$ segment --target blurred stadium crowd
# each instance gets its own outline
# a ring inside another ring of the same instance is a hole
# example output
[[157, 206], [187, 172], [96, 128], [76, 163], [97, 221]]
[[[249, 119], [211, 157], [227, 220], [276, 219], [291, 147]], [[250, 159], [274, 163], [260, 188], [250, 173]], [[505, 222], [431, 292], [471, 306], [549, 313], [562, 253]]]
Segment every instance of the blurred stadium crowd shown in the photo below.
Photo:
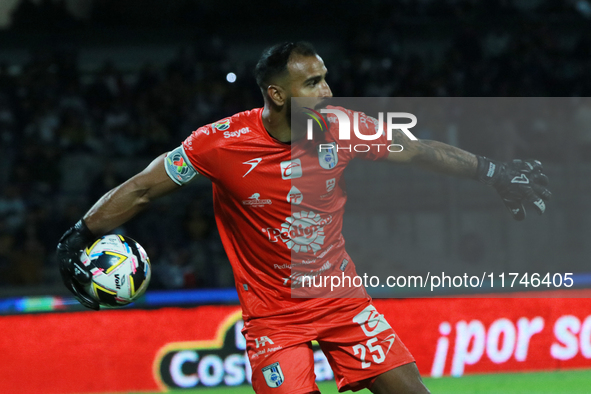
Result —
[[[232, 61], [223, 38], [197, 40], [193, 45], [180, 48], [177, 57], [163, 67], [148, 63], [135, 70], [123, 70], [107, 59], [98, 72], [81, 71], [76, 49], [32, 51], [29, 61], [22, 64], [0, 63], [0, 286], [51, 285], [60, 281], [52, 254], [59, 236], [83, 214], [97, 198], [146, 165], [154, 157], [177, 146], [194, 128], [263, 103], [250, 72], [254, 63]], [[569, 30], [564, 23], [589, 24], [591, 9], [586, 1], [539, 1], [536, 7], [523, 12], [510, 1], [399, 1], [373, 1], [372, 12], [339, 8], [332, 17], [345, 19], [348, 29], [339, 41], [330, 44], [338, 48], [338, 56], [326, 57], [328, 80], [335, 96], [591, 96], [591, 30]], [[155, 264], [154, 288], [182, 288], [232, 286], [232, 277], [215, 229], [208, 183], [197, 183], [187, 195], [164, 200], [122, 229], [145, 245]], [[499, 151], [482, 144], [478, 135], [460, 129], [459, 146], [503, 160], [518, 155], [560, 163], [568, 158], [548, 148], [559, 135], [546, 129], [517, 130]], [[21, 30], [37, 26], [50, 31], [54, 27], [83, 29], [84, 25], [66, 12], [62, 2], [43, 1], [39, 4], [24, 0], [14, 13], [12, 29]], [[84, 26], [98, 26], [115, 22], [134, 1], [98, 1], [94, 12]], [[448, 44], [442, 47], [420, 38], [421, 29], [433, 29], [419, 20], [424, 17], [459, 21], [449, 36]], [[213, 24], [198, 14], [214, 3], [185, 1], [186, 9], [169, 22], [187, 26], [193, 16], [201, 22], [204, 33]], [[278, 1], [278, 9], [287, 15], [303, 16], [311, 2]], [[491, 15], [514, 21], [509, 28], [499, 28], [495, 24], [479, 23]], [[142, 8], [153, 11], [143, 18], [155, 17], [162, 2], [142, 0]], [[247, 18], [254, 8], [227, 10], [226, 18]], [[445, 135], [434, 128], [418, 133], [423, 138], [445, 140]], [[591, 130], [580, 131], [578, 145], [591, 147]], [[226, 81], [226, 70], [243, 70], [234, 84]], [[417, 51], [400, 42], [417, 32]], [[419, 18], [415, 25], [397, 23], [405, 18]], [[132, 26], [143, 22], [140, 17], [124, 20]], [[591, 119], [591, 106], [587, 106], [581, 119]], [[562, 21], [562, 29], [553, 28], [552, 21]], [[589, 158], [591, 150], [580, 149], [584, 157]], [[313, 15], [311, 24], [323, 19]], [[379, 24], [371, 20], [379, 13]], [[264, 45], [275, 43], [266, 37]]]

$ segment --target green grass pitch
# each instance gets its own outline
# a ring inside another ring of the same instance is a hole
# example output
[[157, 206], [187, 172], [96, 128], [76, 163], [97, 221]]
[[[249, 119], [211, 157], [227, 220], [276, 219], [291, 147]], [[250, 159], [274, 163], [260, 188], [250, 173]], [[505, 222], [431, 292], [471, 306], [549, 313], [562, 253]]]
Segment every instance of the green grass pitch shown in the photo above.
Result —
[[[430, 390], [432, 394], [587, 394], [591, 393], [591, 369], [589, 370], [580, 370], [545, 372], [527, 373], [470, 375], [459, 378], [446, 377], [437, 379], [431, 378], [424, 379], [426, 385]], [[179, 394], [196, 394], [207, 393], [230, 394], [254, 394], [252, 388], [248, 386], [238, 386], [240, 387], [184, 390], [174, 391]], [[332, 394], [338, 392], [333, 381], [319, 383], [319, 388], [323, 394]], [[369, 394], [369, 390], [364, 390], [357, 393]], [[129, 393], [132, 394], [148, 394], [144, 393]]]

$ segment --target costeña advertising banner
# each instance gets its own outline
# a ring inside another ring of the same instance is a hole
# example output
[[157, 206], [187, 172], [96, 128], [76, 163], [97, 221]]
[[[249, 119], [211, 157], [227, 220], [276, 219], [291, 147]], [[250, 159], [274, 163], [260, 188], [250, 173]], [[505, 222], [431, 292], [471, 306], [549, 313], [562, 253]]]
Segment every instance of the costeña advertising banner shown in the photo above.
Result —
[[[0, 318], [0, 347], [1, 393], [35, 394], [50, 393], [95, 393], [137, 391], [166, 391], [178, 388], [246, 384], [250, 382], [251, 371], [245, 357], [245, 343], [240, 331], [243, 326], [238, 306], [202, 306], [191, 308], [165, 308], [154, 310], [107, 310], [98, 312], [55, 313], [31, 315], [5, 316]], [[453, 299], [436, 299], [375, 300], [374, 305], [385, 317], [413, 354], [423, 376], [459, 375], [474, 373], [529, 371], [591, 367], [591, 298], [535, 298]], [[332, 379], [333, 375], [322, 353], [315, 350], [315, 370], [318, 380]]]

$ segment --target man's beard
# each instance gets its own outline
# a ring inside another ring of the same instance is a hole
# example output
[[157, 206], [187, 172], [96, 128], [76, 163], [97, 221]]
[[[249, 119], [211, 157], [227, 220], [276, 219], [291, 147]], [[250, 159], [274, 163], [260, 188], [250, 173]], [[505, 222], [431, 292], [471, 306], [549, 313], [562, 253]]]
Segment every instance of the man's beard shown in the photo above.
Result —
[[297, 111], [293, 112], [292, 107], [292, 100], [290, 96], [287, 103], [287, 107], [285, 115], [287, 121], [290, 126], [291, 130], [291, 140], [294, 141], [300, 140], [305, 137], [306, 133], [306, 122], [307, 118], [302, 111]]
[[331, 98], [332, 97], [324, 97], [326, 98], [322, 98], [319, 102], [315, 104], [314, 109], [318, 111], [325, 108], [329, 105]]

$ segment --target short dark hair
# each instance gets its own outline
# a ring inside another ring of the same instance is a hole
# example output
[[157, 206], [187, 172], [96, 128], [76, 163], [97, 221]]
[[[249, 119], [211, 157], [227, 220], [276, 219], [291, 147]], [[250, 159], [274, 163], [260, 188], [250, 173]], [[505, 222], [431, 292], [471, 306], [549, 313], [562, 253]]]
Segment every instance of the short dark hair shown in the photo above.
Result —
[[256, 66], [254, 73], [257, 83], [261, 89], [265, 90], [274, 77], [283, 74], [287, 71], [287, 64], [292, 54], [307, 56], [315, 56], [317, 53], [313, 46], [309, 42], [300, 41], [298, 42], [286, 42], [278, 44], [266, 49], [263, 53]]

